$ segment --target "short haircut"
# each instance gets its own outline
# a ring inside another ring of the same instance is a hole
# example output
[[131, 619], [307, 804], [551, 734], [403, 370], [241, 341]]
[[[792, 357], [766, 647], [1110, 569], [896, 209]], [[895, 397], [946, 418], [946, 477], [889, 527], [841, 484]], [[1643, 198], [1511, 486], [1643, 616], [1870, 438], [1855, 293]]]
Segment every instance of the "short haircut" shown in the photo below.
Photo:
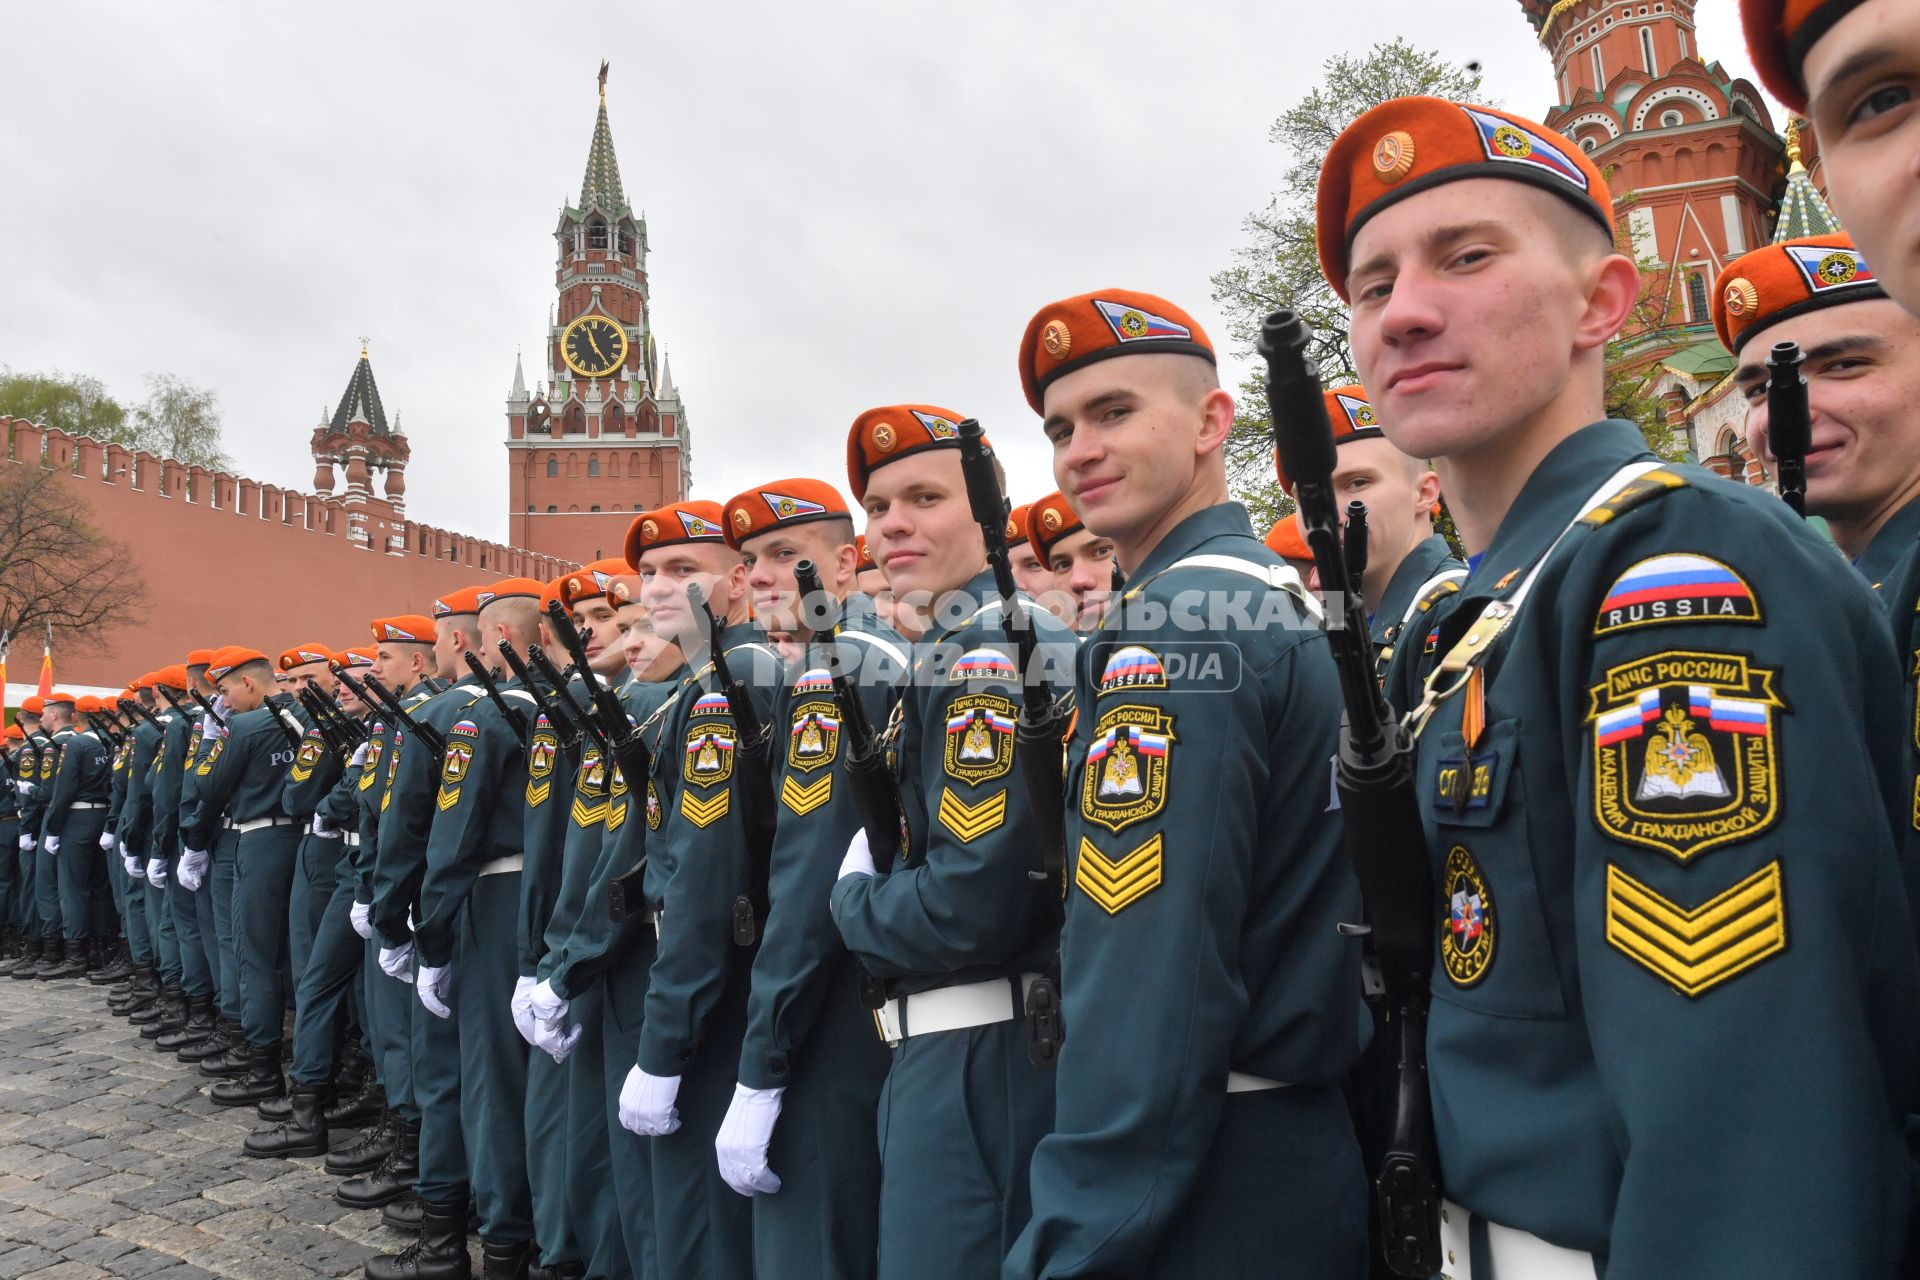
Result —
[[[537, 635], [541, 614], [539, 602], [526, 596], [507, 596], [488, 601], [479, 609], [479, 618], [486, 618], [517, 639], [523, 639]], [[479, 648], [477, 635], [474, 647]]]
[[276, 674], [271, 663], [263, 658], [243, 663], [231, 669], [226, 673], [227, 677], [238, 675], [244, 675], [252, 679], [272, 681]]

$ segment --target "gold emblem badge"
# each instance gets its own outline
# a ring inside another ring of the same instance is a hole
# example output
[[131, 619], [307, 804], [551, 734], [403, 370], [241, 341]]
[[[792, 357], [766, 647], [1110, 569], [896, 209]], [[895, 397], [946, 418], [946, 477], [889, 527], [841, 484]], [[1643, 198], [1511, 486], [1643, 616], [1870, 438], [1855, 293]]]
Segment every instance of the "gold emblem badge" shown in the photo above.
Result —
[[1005, 528], [1005, 537], [1011, 543], [1019, 540], [1021, 535], [1015, 521], [1009, 516]]
[[752, 516], [744, 509], [736, 509], [732, 516], [732, 523], [737, 533], [743, 535], [751, 531], [753, 526]]
[[688, 783], [703, 786], [713, 786], [725, 783], [732, 777], [734, 765], [735, 737], [731, 724], [722, 722], [689, 729], [686, 736], [683, 776]]
[[654, 520], [648, 519], [643, 521], [641, 531], [643, 539], [650, 541], [658, 536], [659, 529], [657, 524]]
[[954, 699], [948, 704], [944, 754], [944, 763], [948, 775], [960, 781], [975, 785], [1007, 776], [1012, 768], [1015, 721], [1018, 713], [1012, 702], [1004, 696], [983, 693], [966, 695]]
[[662, 805], [653, 781], [649, 780], [647, 787], [645, 804], [647, 825], [651, 831], [659, 831], [663, 815]]
[[1070, 329], [1065, 322], [1059, 319], [1048, 321], [1042, 332], [1042, 345], [1049, 356], [1056, 361], [1065, 359], [1072, 349], [1072, 337]]
[[1503, 154], [1511, 158], [1519, 159], [1531, 156], [1533, 149], [1532, 139], [1523, 131], [1511, 125], [1504, 125], [1495, 130], [1493, 137], [1494, 146]]
[[1735, 317], [1744, 316], [1757, 307], [1759, 301], [1757, 289], [1752, 282], [1744, 277], [1739, 277], [1728, 283], [1723, 295], [1725, 309], [1728, 314]]
[[1159, 709], [1136, 704], [1124, 704], [1105, 709], [1099, 717], [1087, 755], [1081, 786], [1081, 808], [1083, 819], [1117, 833], [1134, 824], [1160, 814], [1166, 802], [1171, 747], [1175, 741], [1173, 715]]
[[567, 589], [569, 593], [578, 593], [581, 589], [581, 583], [578, 577], [570, 577], [567, 582]]
[[1670, 651], [1609, 669], [1604, 683], [1592, 689], [1594, 821], [1611, 838], [1660, 850], [1684, 863], [1706, 850], [1756, 837], [1774, 826], [1781, 807], [1772, 711], [1783, 704], [1774, 690], [1774, 671], [1750, 666], [1742, 655], [1708, 652]]
[[897, 443], [897, 435], [893, 428], [887, 423], [879, 423], [872, 429], [871, 436], [873, 445], [881, 453], [891, 452]]
[[552, 786], [552, 774], [557, 760], [558, 748], [557, 736], [552, 732], [544, 716], [537, 723], [537, 728], [528, 746], [528, 781], [525, 791], [526, 802], [529, 808], [537, 808], [550, 798]]
[[1041, 521], [1043, 528], [1050, 533], [1058, 531], [1063, 523], [1062, 517], [1056, 509], [1047, 508], [1042, 511]]
[[1859, 267], [1853, 255], [1838, 250], [1823, 257], [1815, 271], [1825, 285], [1834, 286], [1848, 283], [1858, 275]]
[[804, 773], [828, 766], [836, 759], [840, 733], [839, 711], [836, 701], [810, 700], [795, 706], [791, 722], [787, 755], [789, 768]]
[[310, 777], [315, 767], [319, 762], [323, 752], [323, 745], [319, 742], [309, 738], [303, 741], [297, 754], [291, 774], [294, 781], [304, 781]]
[[1494, 906], [1487, 880], [1469, 850], [1458, 844], [1449, 850], [1443, 870], [1443, 917], [1440, 930], [1442, 960], [1450, 980], [1459, 987], [1472, 986], [1484, 977], [1493, 957], [1496, 938]]
[[1372, 155], [1372, 163], [1378, 177], [1384, 182], [1391, 184], [1403, 178], [1414, 167], [1415, 145], [1413, 137], [1405, 131], [1393, 131], [1383, 136], [1376, 142]]

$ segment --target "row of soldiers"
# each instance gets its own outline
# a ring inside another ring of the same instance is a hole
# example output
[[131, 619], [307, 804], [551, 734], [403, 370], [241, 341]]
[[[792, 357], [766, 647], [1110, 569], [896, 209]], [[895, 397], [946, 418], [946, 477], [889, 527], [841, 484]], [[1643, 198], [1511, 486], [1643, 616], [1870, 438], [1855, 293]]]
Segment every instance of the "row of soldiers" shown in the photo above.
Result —
[[[1604, 417], [1605, 351], [1640, 297], [1637, 267], [1617, 250], [1606, 176], [1566, 137], [1505, 111], [1406, 97], [1365, 113], [1331, 145], [1320, 180], [1319, 247], [1365, 386], [1328, 393], [1336, 493], [1365, 502], [1380, 543], [1359, 583], [1384, 689], [1412, 741], [1434, 965], [1419, 1052], [1444, 1198], [1431, 1225], [1383, 1212], [1369, 1244], [1370, 1178], [1405, 1112], [1371, 1085], [1405, 1085], [1395, 1007], [1379, 1000], [1366, 923], [1383, 909], [1328, 769], [1359, 690], [1337, 673], [1325, 621], [1346, 582], [1302, 583], [1297, 529], [1263, 544], [1227, 493], [1223, 451], [1236, 415], [1203, 328], [1167, 298], [1107, 289], [1041, 307], [1021, 338], [1019, 372], [1061, 486], [1008, 528], [990, 453], [957, 412], [921, 403], [869, 409], [847, 433], [847, 487], [796, 477], [639, 516], [621, 556], [547, 582], [494, 580], [373, 623], [370, 651], [216, 649], [136, 682], [134, 722], [57, 703], [13, 752], [24, 807], [15, 914], [46, 936], [49, 875], [62, 886], [59, 961], [26, 970], [71, 976], [115, 903], [135, 962], [120, 1003], [201, 1056], [218, 1100], [285, 1115], [247, 1140], [259, 1156], [326, 1155], [343, 1199], [416, 1224], [420, 1240], [368, 1276], [467, 1277], [470, 1218], [490, 1276], [1362, 1277], [1423, 1256], [1445, 1277], [1909, 1275], [1920, 1059], [1920, 648], [1920, 449], [1908, 424], [1920, 380], [1920, 253], [1885, 221], [1912, 217], [1920, 18], [1893, 0], [1765, 7], [1750, 28], [1785, 52], [1757, 59], [1781, 96], [1844, 81], [1854, 106], [1819, 125], [1836, 196], [1879, 183], [1906, 196], [1842, 208], [1888, 261], [1840, 236], [1763, 247], [1726, 265], [1712, 299], [1757, 458], [1772, 464], [1768, 356], [1797, 343], [1812, 417], [1803, 502], [1831, 542], [1766, 491], [1654, 457], [1636, 425]], [[1840, 174], [1862, 128], [1907, 147], [1892, 176]], [[1425, 523], [1441, 488], [1468, 561], [1453, 563]], [[93, 772], [127, 731], [120, 799]], [[294, 1009], [289, 1084], [281, 1083], [288, 984]]]

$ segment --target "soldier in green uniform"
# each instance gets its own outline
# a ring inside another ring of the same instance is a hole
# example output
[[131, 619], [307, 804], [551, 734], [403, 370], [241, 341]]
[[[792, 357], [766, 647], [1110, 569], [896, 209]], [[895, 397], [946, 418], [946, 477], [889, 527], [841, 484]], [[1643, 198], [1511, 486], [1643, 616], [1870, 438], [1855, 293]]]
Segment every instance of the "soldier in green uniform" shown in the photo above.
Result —
[[30, 977], [45, 978], [69, 968], [64, 939], [59, 863], [44, 844], [44, 822], [62, 752], [62, 716], [69, 716], [74, 696], [57, 690], [40, 705], [37, 731], [40, 747], [32, 786], [22, 800], [22, 842], [34, 855], [35, 896], [42, 928], [44, 950], [41, 962], [30, 971]]
[[281, 1063], [283, 1018], [285, 1007], [286, 909], [301, 832], [284, 810], [283, 795], [303, 728], [296, 729], [288, 697], [277, 689], [270, 660], [257, 650], [233, 646], [217, 654], [207, 673], [229, 707], [225, 736], [200, 768], [195, 818], [182, 831], [186, 847], [213, 850], [213, 890], [226, 886], [226, 903], [216, 896], [216, 909], [230, 913], [228, 930], [237, 963], [243, 1035], [250, 1055], [245, 1076], [215, 1085], [210, 1096], [220, 1106], [252, 1105], [285, 1092]]
[[[327, 751], [318, 726], [310, 724], [303, 709], [295, 713], [306, 726], [291, 766], [281, 805], [302, 833], [297, 849], [289, 902], [288, 925], [290, 973], [297, 978], [305, 971], [317, 929], [333, 893], [340, 848], [338, 833], [320, 834], [313, 829], [317, 809], [339, 781], [345, 763]], [[323, 696], [331, 697], [333, 681], [329, 665], [338, 657], [327, 646], [311, 641], [287, 649], [277, 656], [276, 667], [284, 692], [298, 699], [300, 689], [310, 686]]]
[[1055, 610], [1082, 637], [1097, 630], [1113, 598], [1114, 544], [1085, 528], [1063, 494], [1055, 491], [1027, 507], [1025, 535], [1029, 546], [1048, 568], [1048, 585], [1041, 598], [1059, 602]]
[[1036, 540], [1078, 522], [1113, 545], [1128, 587], [1078, 654], [1066, 830], [1069, 884], [1060, 963], [1064, 1026], [1054, 1128], [1033, 1154], [1033, 1216], [1001, 1271], [1009, 1280], [1075, 1276], [1250, 1277], [1270, 1275], [1278, 1257], [1303, 1276], [1366, 1275], [1366, 1184], [1341, 1084], [1365, 1040], [1359, 945], [1338, 926], [1360, 918], [1359, 894], [1325, 798], [1340, 711], [1337, 680], [1304, 585], [1255, 535], [1244, 508], [1229, 501], [1223, 449], [1235, 416], [1203, 328], [1176, 304], [1148, 294], [1112, 289], [1047, 304], [1029, 321], [1019, 354], [1027, 401], [1041, 417], [1065, 503], [1037, 502], [1029, 518]]
[[[734, 1190], [753, 1197], [754, 1271], [761, 1280], [783, 1276], [859, 1280], [873, 1276], [877, 1251], [879, 1159], [869, 1131], [889, 1057], [861, 1000], [858, 966], [840, 939], [827, 905], [839, 863], [861, 819], [842, 769], [842, 720], [833, 685], [834, 669], [854, 679], [870, 724], [885, 725], [908, 660], [906, 642], [876, 619], [870, 599], [853, 591], [857, 561], [851, 517], [841, 495], [828, 483], [801, 478], [767, 482], [734, 497], [724, 508], [728, 540], [743, 554], [754, 612], [786, 666], [772, 725], [778, 819], [769, 864], [768, 913], [753, 971], [735, 1095], [715, 1141], [721, 1175]], [[815, 565], [828, 599], [801, 601], [794, 570], [803, 559]], [[825, 607], [838, 615], [838, 635], [818, 634], [807, 624]]]
[[[1569, 139], [1508, 112], [1411, 97], [1366, 112], [1334, 142], [1321, 173], [1317, 235], [1326, 278], [1351, 308], [1354, 359], [1392, 442], [1435, 463], [1473, 572], [1443, 611], [1426, 698], [1409, 719], [1419, 736], [1417, 782], [1440, 895], [1427, 1064], [1447, 1207], [1441, 1225], [1453, 1275], [1657, 1277], [1892, 1274], [1907, 1235], [1910, 1191], [1902, 1134], [1916, 1076], [1916, 957], [1895, 829], [1907, 806], [1900, 766], [1908, 719], [1882, 613], [1857, 577], [1834, 572], [1833, 551], [1769, 493], [1652, 457], [1636, 425], [1602, 418], [1605, 349], [1640, 296], [1636, 264], [1614, 251], [1613, 205], [1602, 173]], [[1690, 608], [1638, 609], [1654, 599], [1692, 601]]]
[[201, 940], [215, 984], [218, 1015], [216, 1035], [203, 1046], [213, 1051], [204, 1057], [194, 1049], [201, 1073], [213, 1078], [244, 1076], [251, 1064], [251, 1050], [244, 1034], [238, 964], [231, 934], [232, 859], [215, 862], [215, 848], [195, 848], [186, 837], [199, 814], [199, 790], [224, 747], [227, 730], [223, 722], [232, 710], [211, 684], [207, 674], [220, 649], [191, 651], [187, 666], [191, 691], [205, 709], [196, 720], [180, 787], [177, 818], [181, 849], [175, 880], [192, 894]]
[[[876, 1015], [893, 1056], [880, 1101], [881, 1198], [877, 1275], [883, 1278], [992, 1276], [1029, 1214], [1028, 1161], [1053, 1112], [1053, 1072], [1030, 1062], [1026, 993], [1055, 963], [1060, 897], [1031, 838], [1033, 805], [1058, 799], [1030, 797], [1017, 778], [1013, 727], [1023, 701], [1022, 677], [965, 489], [955, 413], [925, 404], [874, 408], [856, 417], [848, 437], [849, 485], [866, 513], [868, 541], [900, 604], [901, 630], [914, 629], [913, 667], [888, 733], [905, 823], [904, 857], [888, 874], [877, 876], [864, 830], [851, 841], [830, 899], [833, 918], [848, 949], [891, 996]], [[1038, 638], [1037, 674], [1052, 686], [1066, 683], [1075, 646], [1070, 632], [1037, 609], [1028, 610]]]
[[[143, 896], [136, 892], [144, 872], [143, 864], [136, 863], [136, 873], [128, 873], [118, 849], [117, 833], [127, 795], [132, 743], [129, 726], [122, 721], [117, 698], [94, 698], [81, 703], [93, 730], [108, 749], [110, 760], [109, 796], [104, 827], [97, 840], [103, 887], [120, 925], [117, 940], [110, 923], [105, 932], [95, 931], [88, 981], [95, 985], [114, 985], [129, 979], [137, 964], [142, 971], [152, 968], [154, 956]], [[158, 1002], [164, 1018], [176, 1012], [176, 1003], [170, 998]]]
[[[198, 722], [174, 709], [163, 693], [156, 716], [164, 727], [154, 757], [150, 790], [151, 831], [148, 837], [146, 873], [149, 885], [165, 895], [165, 912], [174, 938], [187, 1017], [181, 1031], [169, 1035], [165, 1046], [183, 1061], [198, 1062], [226, 1051], [224, 1037], [217, 1036], [215, 973], [202, 938], [196, 895], [179, 876], [181, 796], [192, 754], [198, 747]], [[192, 681], [186, 664], [176, 664], [157, 671], [154, 686], [177, 699], [185, 696]]]
[[81, 977], [87, 972], [90, 943], [108, 923], [104, 866], [98, 846], [107, 816], [111, 775], [111, 754], [103, 741], [91, 729], [88, 715], [79, 710], [79, 699], [58, 694], [47, 702], [43, 720], [59, 748], [59, 764], [52, 779], [41, 829], [41, 845], [56, 870], [65, 954], [64, 964], [41, 971], [45, 978]]
[[[478, 600], [479, 651], [508, 709], [477, 693], [455, 711], [441, 764], [413, 938], [415, 987], [426, 1015], [458, 1028], [461, 1129], [480, 1226], [486, 1280], [519, 1280], [527, 1274], [533, 1223], [524, 1144], [528, 1048], [516, 1031], [511, 1004], [519, 957], [515, 933], [521, 895], [528, 738], [535, 697], [509, 677], [498, 647], [505, 642], [521, 652], [534, 643], [549, 643], [538, 611], [545, 584], [521, 577], [489, 583]], [[368, 1266], [369, 1280], [468, 1275], [466, 1201], [440, 1206], [422, 1190], [425, 1218], [414, 1268]]]
[[20, 786], [18, 771], [25, 756], [25, 734], [17, 724], [8, 724], [0, 735], [0, 908], [0, 925], [4, 925], [4, 933], [0, 935], [0, 971], [9, 970], [24, 954], [28, 912], [26, 904], [25, 880], [19, 843], [19, 814]]
[[[151, 1036], [158, 1048], [171, 1051], [183, 1044], [188, 1015], [176, 935], [166, 908], [165, 867], [157, 886], [147, 880], [152, 843], [154, 766], [162, 744], [164, 726], [140, 717], [129, 732], [124, 779], [124, 793], [115, 828], [113, 854], [121, 859], [130, 899], [137, 899], [149, 942], [144, 959], [130, 923], [129, 939], [134, 945], [135, 968], [119, 1001], [110, 997], [109, 1008], [118, 1011], [136, 1006], [146, 993], [152, 992], [169, 1012]], [[151, 685], [160, 678], [158, 673], [148, 673], [135, 682], [135, 696], [151, 715], [155, 701]], [[166, 1045], [156, 1043], [164, 1037], [173, 1037]]]
[[766, 775], [749, 776], [762, 767], [718, 680], [706, 616], [688, 601], [688, 586], [698, 584], [722, 624], [717, 645], [763, 726], [770, 722], [776, 656], [749, 617], [745, 569], [723, 535], [719, 503], [689, 501], [643, 515], [628, 547], [655, 630], [676, 641], [691, 675], [664, 712], [663, 749], [653, 760], [655, 789], [662, 775], [672, 774], [680, 798], [648, 843], [648, 904], [656, 913], [657, 948], [649, 972], [636, 1056], [619, 1092], [619, 1119], [628, 1130], [650, 1140], [654, 1244], [660, 1280], [701, 1277], [723, 1280], [752, 1275], [751, 1210], [718, 1175], [711, 1146], [734, 1092], [750, 971], [760, 920], [751, 921], [751, 939], [737, 936], [736, 901], [765, 901], [755, 883], [773, 823]]

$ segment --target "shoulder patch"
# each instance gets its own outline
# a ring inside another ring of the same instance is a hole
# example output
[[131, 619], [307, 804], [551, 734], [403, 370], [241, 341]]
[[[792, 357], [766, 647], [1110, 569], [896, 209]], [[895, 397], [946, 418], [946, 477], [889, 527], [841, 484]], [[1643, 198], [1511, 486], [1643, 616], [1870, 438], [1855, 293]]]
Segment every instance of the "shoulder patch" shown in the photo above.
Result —
[[[208, 776], [225, 749], [226, 739], [220, 738], [215, 741], [196, 769], [196, 776]], [[43, 778], [51, 777], [52, 771], [52, 761], [50, 757], [43, 763], [42, 774]]]
[[951, 667], [950, 677], [953, 682], [994, 681], [1010, 684], [1018, 684], [1019, 675], [1012, 660], [997, 650], [985, 646], [965, 652]]
[[1469, 987], [1481, 981], [1492, 963], [1497, 935], [1493, 898], [1483, 871], [1469, 850], [1458, 844], [1450, 849], [1443, 868], [1443, 915], [1440, 931], [1441, 955], [1448, 977], [1456, 986]]
[[1157, 888], [1162, 882], [1164, 859], [1164, 834], [1156, 833], [1143, 844], [1121, 857], [1111, 858], [1084, 836], [1081, 841], [1074, 876], [1075, 885], [1091, 900], [1109, 915], [1115, 915]]
[[1682, 476], [1663, 467], [1645, 473], [1630, 481], [1582, 517], [1579, 523], [1591, 527], [1598, 527], [1653, 498], [1688, 485], [1688, 481]]
[[1777, 860], [1695, 908], [1684, 908], [1609, 863], [1607, 872], [1606, 935], [1611, 945], [1688, 997], [1695, 997], [1786, 949], [1785, 904], [1781, 865]]
[[441, 785], [436, 801], [438, 809], [443, 812], [458, 804], [462, 783], [469, 772], [473, 756], [473, 745], [461, 742], [450, 742], [447, 747], [442, 766]]
[[1136, 645], [1126, 645], [1114, 650], [1105, 664], [1097, 685], [1097, 696], [1128, 689], [1163, 689], [1167, 687], [1166, 671], [1160, 659], [1151, 649]]
[[647, 825], [650, 831], [659, 831], [663, 818], [663, 808], [655, 785], [650, 778], [646, 788], [645, 808]]
[[452, 725], [448, 732], [452, 735], [459, 735], [475, 737], [479, 737], [479, 729], [477, 723], [470, 719], [462, 718]]
[[528, 780], [525, 791], [525, 800], [529, 808], [538, 808], [550, 798], [558, 752], [557, 736], [545, 714], [538, 716], [527, 750]]
[[1082, 777], [1081, 811], [1083, 818], [1116, 834], [1133, 824], [1157, 816], [1166, 804], [1172, 745], [1176, 742], [1173, 714], [1158, 709], [1133, 703], [1104, 709], [1096, 722]]
[[831, 697], [823, 698], [817, 696], [794, 702], [788, 741], [787, 762], [789, 769], [808, 773], [831, 765], [836, 758], [840, 737], [839, 705]]
[[1733, 569], [1715, 558], [1689, 553], [1669, 553], [1645, 559], [1630, 567], [1614, 581], [1600, 607], [1593, 633], [1596, 637], [1639, 627], [1681, 623], [1728, 622], [1761, 623], [1763, 619], [1759, 601], [1749, 584]]
[[687, 730], [684, 756], [683, 779], [690, 784], [707, 787], [725, 784], [732, 777], [734, 766], [735, 738], [731, 724], [693, 726]]
[[722, 715], [729, 714], [730, 707], [725, 694], [716, 692], [703, 694], [693, 705], [689, 714], [693, 716]]
[[974, 785], [1005, 777], [1012, 769], [1016, 710], [1009, 698], [995, 694], [971, 694], [955, 698], [948, 704], [944, 738], [944, 767], [950, 777]]
[[322, 744], [309, 736], [302, 743], [297, 753], [291, 774], [293, 781], [304, 781], [311, 777], [313, 770], [320, 760], [324, 749]]

